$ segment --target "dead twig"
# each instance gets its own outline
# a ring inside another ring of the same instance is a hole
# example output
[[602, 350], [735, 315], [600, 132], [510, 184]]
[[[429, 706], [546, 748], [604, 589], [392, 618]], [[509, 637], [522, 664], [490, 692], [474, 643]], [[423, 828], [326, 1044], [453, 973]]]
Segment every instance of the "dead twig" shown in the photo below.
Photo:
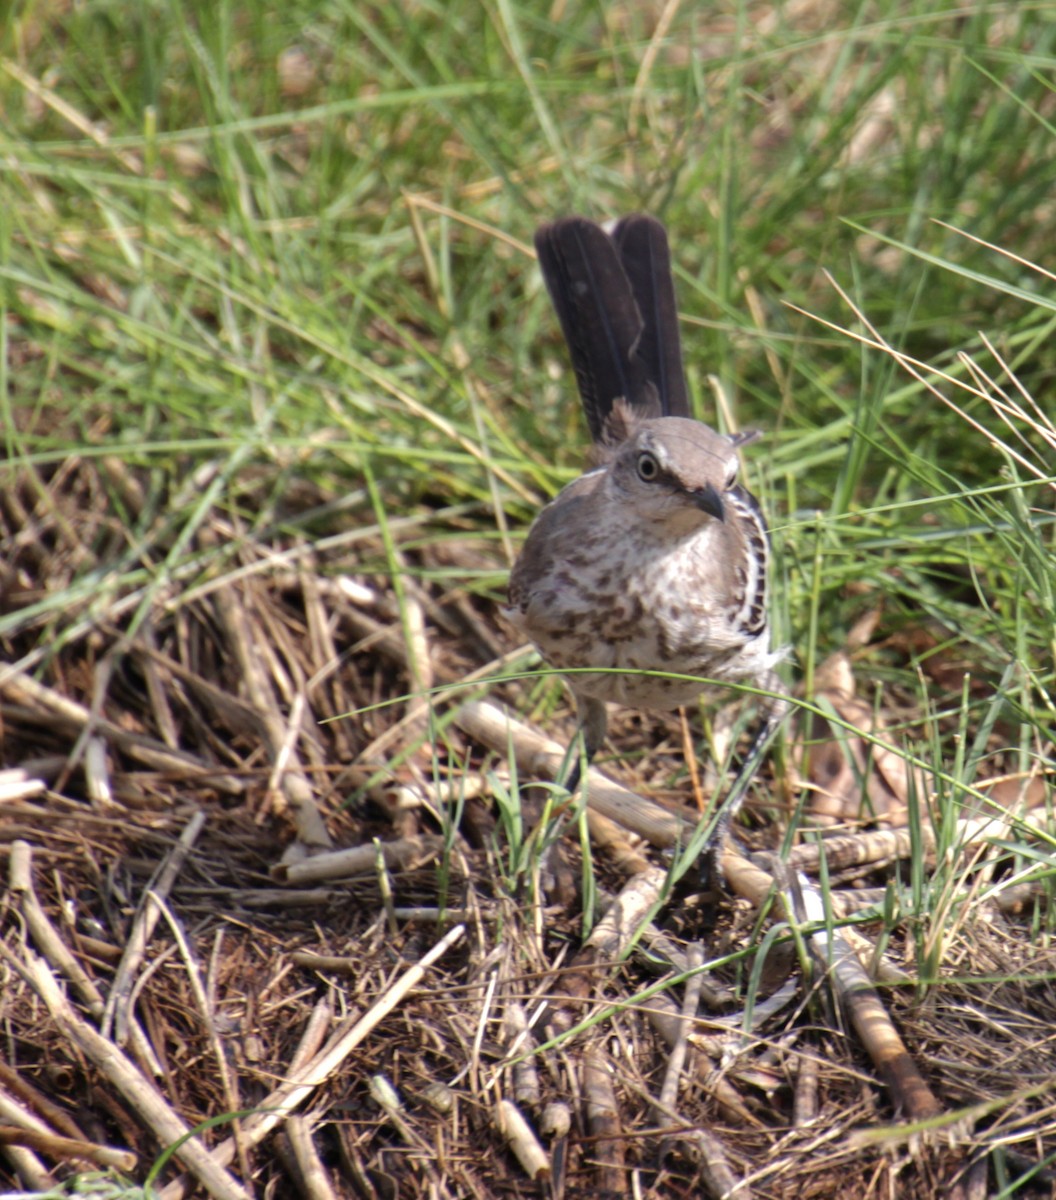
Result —
[[[523, 777], [555, 778], [564, 756], [562, 747], [513, 717], [500, 707], [488, 701], [469, 701], [459, 708], [455, 721], [465, 733], [498, 753], [505, 755], [512, 745], [519, 771]], [[692, 821], [682, 819], [648, 799], [609, 780], [597, 768], [590, 768], [586, 781], [587, 800], [590, 807], [661, 848], [668, 848], [686, 839], [692, 828]]]
[[120, 1171], [127, 1173], [135, 1169], [138, 1160], [135, 1154], [128, 1151], [45, 1132], [23, 1128], [16, 1125], [0, 1125], [0, 1146], [23, 1146], [39, 1152], [58, 1162], [71, 1159], [106, 1167], [113, 1167]]
[[52, 690], [21, 671], [8, 667], [0, 672], [0, 692], [52, 723], [56, 722], [80, 734], [90, 727], [131, 758], [161, 771], [208, 780], [213, 787], [232, 795], [241, 795], [244, 789], [242, 781], [200, 760], [186, 751], [173, 750], [152, 738], [127, 731], [115, 723], [100, 716], [94, 716], [88, 708]]
[[[410, 968], [359, 1018], [348, 1022], [332, 1036], [320, 1052], [263, 1100], [257, 1113], [245, 1121], [245, 1134], [249, 1145], [256, 1145], [307, 1098], [315, 1089], [325, 1083], [351, 1052], [392, 1010], [396, 1008], [425, 975], [430, 966], [445, 954], [464, 935], [465, 927], [460, 925], [450, 930], [419, 962]], [[224, 1165], [233, 1161], [236, 1143], [229, 1137], [213, 1153], [214, 1160]], [[181, 1180], [160, 1191], [160, 1200], [178, 1200], [186, 1194]]]
[[[277, 865], [272, 872], [276, 877], [291, 885], [300, 886], [321, 881], [372, 873], [376, 870], [378, 850], [374, 843], [316, 855], [300, 862]], [[443, 837], [431, 835], [423, 835], [419, 837], [397, 839], [380, 843], [381, 854], [389, 870], [408, 871], [417, 869], [435, 857], [443, 848]]]
[[116, 1026], [118, 1044], [124, 1044], [128, 1037], [130, 1025], [130, 1000], [136, 973], [141, 963], [161, 912], [160, 903], [167, 897], [206, 821], [205, 813], [199, 811], [194, 813], [182, 832], [179, 839], [158, 869], [154, 879], [145, 891], [127, 940], [124, 953], [107, 997], [101, 1020], [102, 1036], [109, 1037], [111, 1029]]
[[[21, 896], [22, 913], [34, 942], [48, 963], [69, 981], [94, 1018], [103, 1020], [107, 1005], [94, 980], [89, 976], [45, 913], [33, 886], [32, 849], [24, 840], [12, 843], [10, 866], [11, 891]], [[138, 1021], [128, 1017], [127, 1030], [137, 1057], [156, 1075], [162, 1074], [156, 1055]]]
[[576, 954], [565, 977], [564, 994], [555, 1007], [549, 1022], [558, 1030], [567, 1030], [574, 1024], [583, 1005], [598, 986], [598, 964], [617, 962], [627, 950], [650, 910], [657, 903], [667, 876], [661, 869], [651, 867], [629, 881], [608, 907], [583, 946]]
[[942, 1104], [930, 1090], [892, 1022], [876, 990], [857, 957], [840, 930], [834, 930], [831, 937], [825, 927], [824, 902], [819, 892], [803, 877], [799, 875], [792, 889], [798, 919], [815, 923], [819, 926], [810, 936], [810, 946], [831, 980], [835, 993], [848, 1013], [861, 1042], [890, 1089], [895, 1108], [911, 1121], [921, 1121], [937, 1116], [944, 1111]]
[[299, 844], [303, 847], [330, 847], [332, 842], [316, 803], [310, 782], [301, 769], [300, 761], [293, 744], [297, 737], [292, 722], [283, 717], [261, 659], [258, 638], [249, 626], [250, 619], [233, 586], [218, 589], [215, 600], [217, 615], [233, 649], [253, 708], [259, 714], [270, 759], [275, 765], [285, 756], [286, 768], [281, 772], [280, 788], [293, 813]]
[[102, 1035], [79, 1016], [69, 1004], [43, 960], [36, 955], [27, 954], [21, 970], [46, 1005], [51, 1016], [66, 1037], [81, 1051], [125, 1098], [145, 1125], [152, 1130], [162, 1146], [180, 1145], [174, 1152], [215, 1200], [250, 1200], [248, 1191], [231, 1176], [202, 1145], [157, 1089], [125, 1056], [117, 1045]]
[[283, 1124], [297, 1166], [304, 1192], [305, 1200], [338, 1200], [338, 1194], [334, 1189], [320, 1157], [312, 1136], [313, 1121], [301, 1115], [291, 1115]]
[[535, 1180], [549, 1177], [551, 1170], [549, 1160], [526, 1120], [514, 1103], [501, 1098], [496, 1104], [495, 1115], [496, 1126], [530, 1179]]
[[624, 1141], [619, 1119], [619, 1110], [609, 1064], [605, 1055], [597, 1047], [585, 1051], [582, 1068], [582, 1083], [585, 1120], [588, 1132], [593, 1142], [590, 1160], [595, 1169], [595, 1189], [603, 1195], [623, 1196], [627, 1194], [627, 1182], [624, 1158]]

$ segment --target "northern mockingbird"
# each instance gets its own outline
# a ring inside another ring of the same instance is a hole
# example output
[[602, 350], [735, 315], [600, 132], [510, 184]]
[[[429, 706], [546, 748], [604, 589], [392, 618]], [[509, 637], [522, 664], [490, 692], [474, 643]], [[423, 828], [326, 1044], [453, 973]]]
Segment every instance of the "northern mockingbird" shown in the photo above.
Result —
[[[577, 703], [587, 763], [606, 737], [606, 703], [669, 711], [714, 690], [712, 683], [742, 682], [779, 695], [783, 690], [773, 668], [782, 655], [771, 651], [767, 607], [769, 545], [766, 525], [755, 497], [737, 484], [739, 448], [756, 437], [754, 433], [723, 435], [691, 417], [683, 369], [669, 250], [665, 229], [655, 218], [634, 214], [607, 230], [585, 218], [571, 217], [541, 227], [534, 237], [540, 266], [567, 342], [593, 444], [593, 467], [569, 485], [538, 514], [510, 576], [507, 616], [553, 668], [583, 671], [566, 677]], [[788, 702], [765, 697], [762, 722], [723, 809], [718, 836], [722, 839]], [[564, 782], [571, 791], [578, 785], [581, 759], [577, 756]]]

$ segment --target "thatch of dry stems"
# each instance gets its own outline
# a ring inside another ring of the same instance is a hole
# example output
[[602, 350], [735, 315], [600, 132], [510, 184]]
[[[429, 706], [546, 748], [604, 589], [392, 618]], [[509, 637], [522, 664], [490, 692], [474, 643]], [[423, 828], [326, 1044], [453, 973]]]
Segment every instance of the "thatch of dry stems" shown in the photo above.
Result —
[[[0, 845], [4, 865], [0, 1069], [0, 1186], [44, 1189], [73, 1174], [109, 1169], [141, 1182], [162, 1150], [185, 1137], [156, 1184], [161, 1196], [528, 1196], [593, 1194], [815, 1196], [980, 1194], [996, 1142], [1012, 1165], [1040, 1163], [1056, 1150], [1056, 1123], [1042, 1087], [1056, 1070], [1051, 954], [1032, 943], [1022, 915], [964, 897], [941, 958], [950, 979], [921, 993], [907, 985], [913, 935], [897, 925], [885, 954], [873, 953], [877, 926], [807, 937], [802, 960], [786, 939], [757, 960], [751, 931], [762, 907], [769, 926], [855, 912], [910, 848], [896, 815], [885, 829], [828, 842], [829, 910], [802, 871], [817, 871], [818, 850], [803, 845], [787, 866], [726, 855], [731, 897], [668, 891], [669, 854], [696, 818], [678, 805], [653, 803], [681, 740], [676, 721], [618, 721], [620, 743], [660, 744], [652, 778], [615, 785], [594, 773], [588, 819], [603, 916], [585, 941], [580, 930], [577, 849], [567, 836], [541, 864], [549, 901], [511, 870], [486, 772], [506, 773], [512, 745], [521, 779], [553, 777], [556, 749], [492, 705], [468, 702], [440, 735], [428, 724], [427, 688], [485, 672], [507, 646], [488, 607], [460, 593], [410, 586], [402, 617], [383, 582], [366, 568], [377, 548], [352, 534], [325, 555], [305, 545], [242, 545], [221, 571], [189, 573], [152, 592], [120, 590], [107, 610], [38, 605], [97, 561], [109, 534], [98, 471], [122, 468], [82, 461], [33, 480], [8, 471], [2, 497], [5, 636], [0, 674]], [[206, 557], [233, 532], [218, 515], [200, 529], [194, 549]], [[861, 1136], [898, 1118], [916, 1122], [890, 1148]], [[819, 816], [847, 818], [831, 769]], [[984, 855], [984, 814], [965, 826], [965, 855]], [[473, 544], [445, 543], [446, 566], [478, 564]], [[781, 803], [755, 839], [776, 846]], [[889, 766], [883, 785], [897, 803], [898, 771]]]

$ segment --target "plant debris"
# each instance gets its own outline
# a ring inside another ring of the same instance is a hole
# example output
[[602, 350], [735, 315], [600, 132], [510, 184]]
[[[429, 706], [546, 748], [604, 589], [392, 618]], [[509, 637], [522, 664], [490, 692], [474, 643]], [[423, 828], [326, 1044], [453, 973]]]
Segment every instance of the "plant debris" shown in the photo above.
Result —
[[[105, 1172], [141, 1183], [169, 1149], [154, 1185], [158, 1196], [440, 1196], [715, 1195], [777, 1197], [974, 1194], [999, 1147], [1004, 1170], [1024, 1173], [1020, 1194], [1050, 1194], [1056, 1125], [1046, 1093], [1056, 1072], [1054, 951], [1035, 934], [1037, 891], [998, 905], [1007, 869], [994, 833], [1015, 803], [1047, 790], [1038, 782], [987, 806], [982, 790], [956, 826], [904, 827], [908, 787], [924, 788], [924, 768], [907, 769], [883, 720], [862, 723], [869, 741], [814, 749], [803, 780], [775, 780], [772, 800], [840, 776], [833, 838], [800, 843], [783, 866], [773, 854], [788, 817], [742, 832], [755, 853], [723, 859], [730, 893], [694, 893], [694, 872], [670, 869], [698, 824], [696, 810], [664, 797], [683, 743], [676, 719], [622, 718], [614, 741], [669, 747], [617, 783], [592, 770], [584, 819], [526, 780], [553, 778], [558, 751], [491, 701], [427, 693], [434, 684], [481, 685], [508, 661], [489, 609], [460, 592], [409, 581], [398, 595], [375, 569], [382, 550], [367, 537], [264, 545], [232, 538], [225, 514], [206, 515], [188, 548], [187, 567], [164, 571], [166, 539], [137, 548], [143, 575], [128, 570], [106, 606], [78, 602], [77, 579], [106, 564], [119, 541], [103, 500], [102, 462], [78, 460], [45, 475], [7, 467], [2, 491], [4, 666], [0, 670], [3, 1057], [0, 1061], [0, 1185], [43, 1190]], [[962, 887], [930, 899], [930, 924], [920, 925], [898, 865], [917, 847], [963, 860]], [[882, 757], [886, 829], [861, 830], [873, 816], [850, 802]], [[869, 918], [830, 937], [825, 923], [859, 911]], [[528, 691], [506, 683], [505, 699], [526, 712]]]

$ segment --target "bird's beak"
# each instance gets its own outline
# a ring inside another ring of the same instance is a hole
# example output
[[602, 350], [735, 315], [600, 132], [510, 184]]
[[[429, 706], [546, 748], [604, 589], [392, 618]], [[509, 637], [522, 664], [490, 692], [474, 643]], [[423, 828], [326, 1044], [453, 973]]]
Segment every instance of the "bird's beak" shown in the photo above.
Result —
[[688, 491], [688, 495], [696, 506], [721, 522], [725, 521], [725, 511], [723, 502], [720, 494], [711, 484], [707, 484], [702, 487]]

